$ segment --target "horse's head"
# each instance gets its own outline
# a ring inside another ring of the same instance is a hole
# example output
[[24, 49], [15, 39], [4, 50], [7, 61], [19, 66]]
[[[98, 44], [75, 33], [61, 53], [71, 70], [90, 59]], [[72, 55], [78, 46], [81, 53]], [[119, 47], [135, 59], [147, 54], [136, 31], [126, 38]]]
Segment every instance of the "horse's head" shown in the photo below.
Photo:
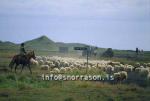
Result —
[[37, 59], [36, 58], [34, 51], [32, 51], [27, 54], [29, 58]]

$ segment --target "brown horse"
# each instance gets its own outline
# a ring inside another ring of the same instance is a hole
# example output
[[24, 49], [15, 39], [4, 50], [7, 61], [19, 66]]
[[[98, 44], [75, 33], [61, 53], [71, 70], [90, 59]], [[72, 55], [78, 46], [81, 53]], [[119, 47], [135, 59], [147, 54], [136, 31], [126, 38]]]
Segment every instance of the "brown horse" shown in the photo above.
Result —
[[15, 66], [15, 72], [16, 74], [16, 70], [19, 65], [22, 65], [21, 74], [23, 69], [26, 65], [29, 69], [31, 74], [32, 74], [31, 68], [30, 65], [30, 60], [31, 58], [35, 59], [36, 58], [34, 52], [35, 51], [30, 51], [32, 52], [28, 52], [25, 56], [17, 55], [15, 55], [12, 59], [9, 65], [10, 69], [11, 67], [11, 71], [12, 71], [14, 64]]

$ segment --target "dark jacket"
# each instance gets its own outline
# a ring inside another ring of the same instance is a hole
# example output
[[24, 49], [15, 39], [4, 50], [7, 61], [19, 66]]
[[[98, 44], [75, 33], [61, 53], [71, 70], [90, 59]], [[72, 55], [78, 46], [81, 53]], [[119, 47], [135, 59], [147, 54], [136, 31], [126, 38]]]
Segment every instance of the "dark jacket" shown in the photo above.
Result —
[[20, 53], [21, 55], [25, 55], [26, 53], [24, 46], [21, 46], [20, 49]]

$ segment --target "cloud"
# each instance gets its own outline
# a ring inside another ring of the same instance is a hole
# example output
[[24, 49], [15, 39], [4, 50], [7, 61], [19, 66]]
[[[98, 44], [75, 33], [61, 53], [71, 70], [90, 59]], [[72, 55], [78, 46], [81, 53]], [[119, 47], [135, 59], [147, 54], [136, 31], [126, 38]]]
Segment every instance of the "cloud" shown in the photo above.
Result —
[[0, 3], [0, 14], [7, 14], [34, 15], [42, 15], [63, 17], [82, 18], [96, 18], [121, 19], [149, 19], [150, 17], [150, 0], [10, 0], [1, 0]]

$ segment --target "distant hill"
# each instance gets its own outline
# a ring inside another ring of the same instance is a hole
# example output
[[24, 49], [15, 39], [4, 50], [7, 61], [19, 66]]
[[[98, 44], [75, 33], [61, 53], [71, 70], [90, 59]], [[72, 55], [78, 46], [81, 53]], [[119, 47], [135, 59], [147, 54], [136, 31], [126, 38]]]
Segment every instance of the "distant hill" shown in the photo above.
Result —
[[41, 36], [41, 37], [28, 41], [25, 42], [26, 48], [27, 49], [39, 50], [50, 51], [56, 51], [57, 50], [57, 46], [54, 41], [50, 40], [49, 38], [45, 36]]
[[[35, 39], [24, 42], [25, 44], [25, 48], [28, 50], [34, 50], [39, 51], [37, 50], [42, 51], [58, 51], [59, 49], [59, 47], [68, 47], [69, 49], [69, 51], [73, 51], [73, 47], [78, 47], [76, 46], [81, 47], [82, 47], [86, 45], [86, 44], [75, 43], [71, 43], [55, 42], [53, 41], [46, 36], [42, 35], [44, 36], [39, 37]], [[3, 50], [7, 49], [10, 50], [8, 49], [12, 50], [10, 49], [18, 50], [20, 45], [18, 44], [17, 44], [10, 42], [4, 42], [0, 41], [0, 49]]]
[[14, 50], [18, 48], [18, 45], [14, 43], [8, 41], [4, 42], [0, 41], [0, 49], [3, 50]]

